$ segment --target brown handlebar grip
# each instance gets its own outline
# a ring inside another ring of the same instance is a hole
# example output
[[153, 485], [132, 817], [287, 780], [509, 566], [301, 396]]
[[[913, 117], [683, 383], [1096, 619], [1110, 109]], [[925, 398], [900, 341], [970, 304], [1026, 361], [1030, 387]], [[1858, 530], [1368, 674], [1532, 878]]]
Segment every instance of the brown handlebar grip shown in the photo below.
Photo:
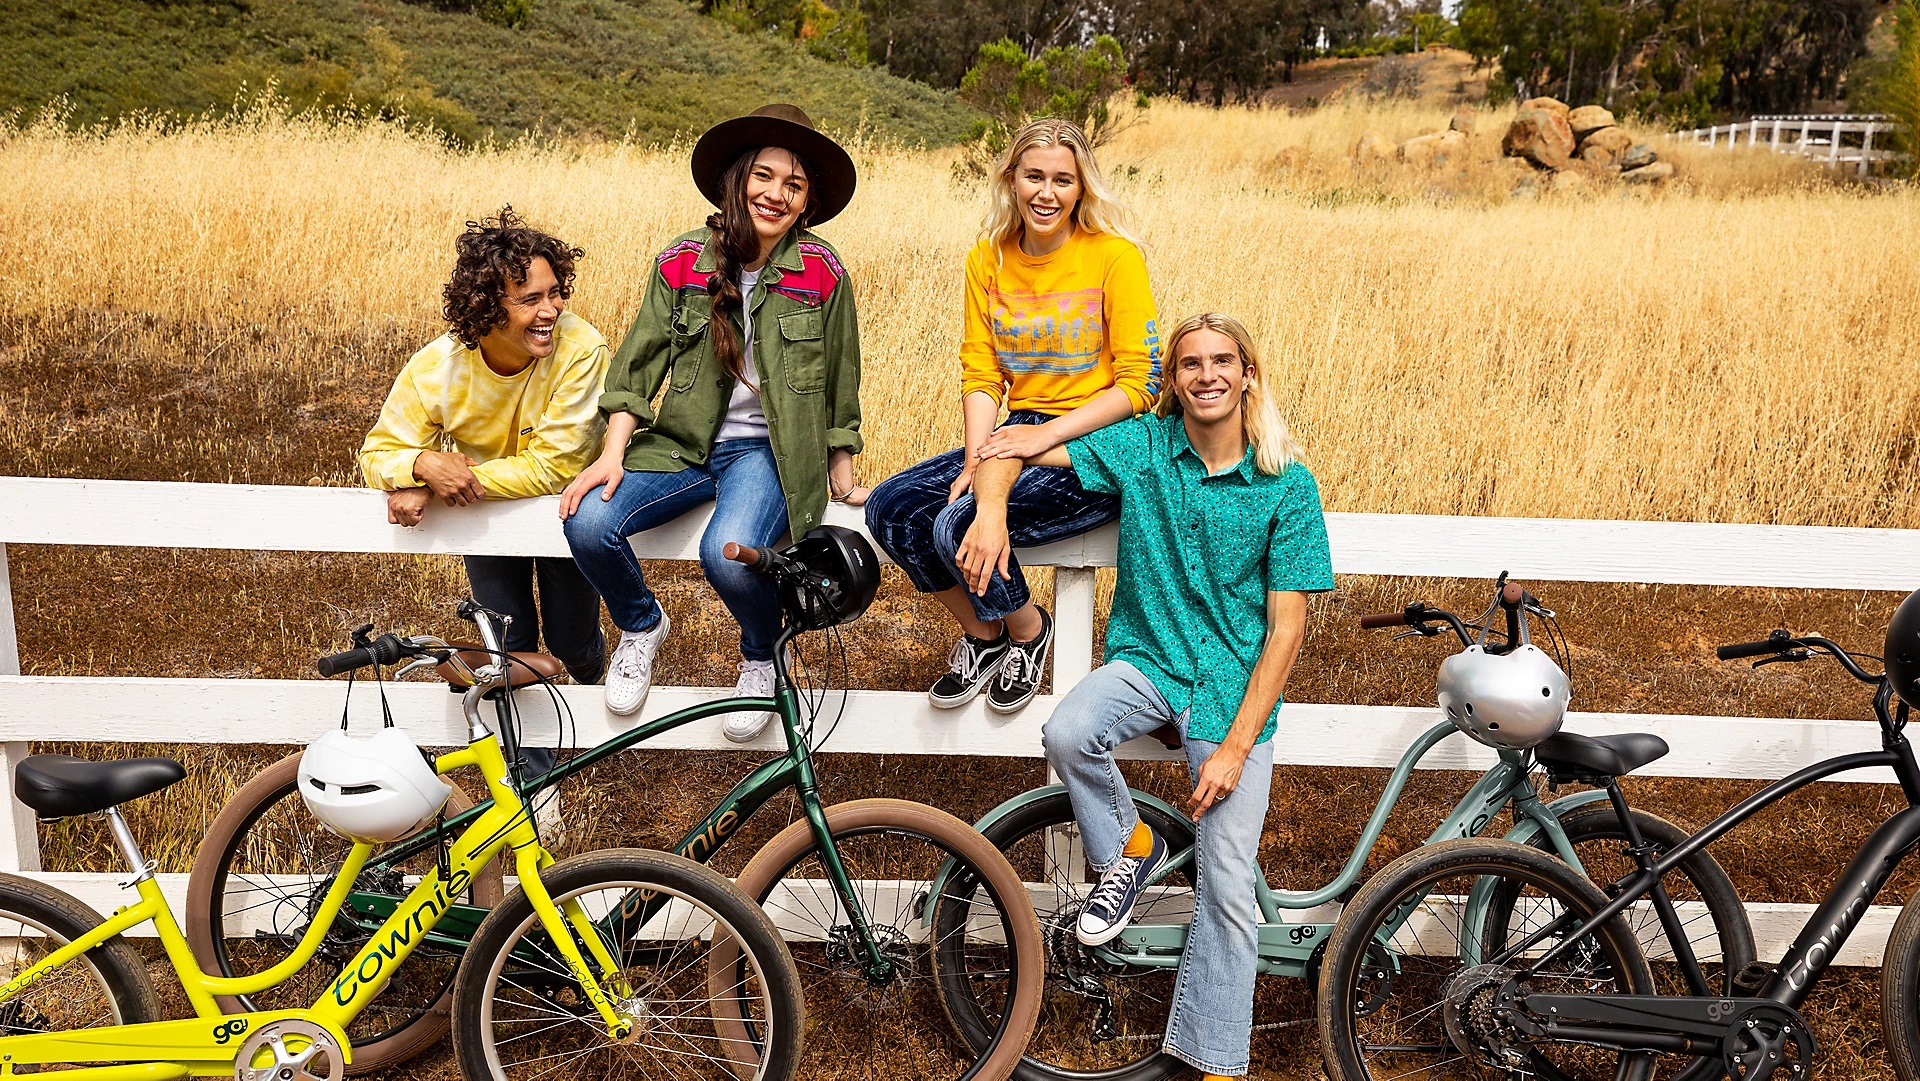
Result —
[[1516, 605], [1521, 603], [1526, 594], [1525, 588], [1516, 582], [1508, 582], [1503, 586], [1501, 597], [1503, 603], [1509, 605]]
[[1366, 615], [1360, 619], [1360, 626], [1364, 629], [1373, 629], [1396, 626], [1403, 626], [1410, 625], [1405, 612]]
[[758, 551], [754, 547], [744, 546], [734, 542], [727, 542], [723, 548], [723, 556], [729, 560], [737, 562], [747, 566], [757, 565], [760, 559]]

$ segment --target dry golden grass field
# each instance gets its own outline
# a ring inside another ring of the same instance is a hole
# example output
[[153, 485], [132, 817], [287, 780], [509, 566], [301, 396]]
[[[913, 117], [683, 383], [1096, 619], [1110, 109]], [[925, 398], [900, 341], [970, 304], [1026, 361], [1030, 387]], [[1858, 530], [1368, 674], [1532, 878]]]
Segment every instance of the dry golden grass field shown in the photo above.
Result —
[[[1208, 307], [1241, 315], [1255, 332], [1332, 510], [1919, 527], [1920, 193], [1843, 184], [1790, 159], [1656, 144], [1681, 170], [1669, 187], [1514, 197], [1515, 170], [1497, 157], [1499, 119], [1483, 116], [1474, 160], [1447, 173], [1351, 167], [1346, 151], [1363, 129], [1398, 139], [1445, 125], [1446, 108], [1349, 102], [1309, 112], [1212, 110], [1158, 101], [1102, 151], [1119, 190], [1136, 209], [1163, 320]], [[524, 144], [461, 155], [393, 126], [332, 127], [263, 110], [243, 122], [77, 134], [36, 127], [0, 131], [0, 474], [276, 483], [356, 484], [352, 454], [405, 356], [440, 332], [436, 303], [457, 228], [506, 204], [586, 250], [573, 307], [616, 340], [637, 303], [652, 253], [705, 215], [679, 148]], [[354, 622], [446, 629], [462, 575], [449, 559], [16, 547], [10, 551], [23, 666], [30, 673], [297, 677]], [[960, 264], [978, 223], [979, 183], [955, 178], [957, 153], [860, 145], [861, 194], [825, 232], [853, 272], [862, 314], [868, 483], [956, 440]], [[1873, 650], [1896, 595], [1546, 583], [1574, 643], [1581, 709], [1866, 718], [1854, 686], [1817, 671], [1748, 670], [1711, 660], [1712, 645], [1789, 624]], [[1342, 577], [1340, 591], [1316, 602], [1308, 650], [1288, 695], [1299, 702], [1430, 703], [1437, 648], [1361, 635], [1350, 617], [1419, 599], [1470, 607], [1476, 583]], [[1891, 794], [1875, 786], [1820, 785], [1715, 848], [1750, 899], [1815, 901]], [[668, 843], [742, 768], [735, 755], [631, 756], [570, 800], [577, 846]], [[1383, 778], [1377, 771], [1286, 769], [1277, 782], [1268, 843], [1289, 887], [1322, 882], [1343, 859]], [[914, 794], [972, 816], [1041, 777], [1040, 763], [827, 756], [829, 798]], [[855, 685], [919, 689], [943, 664], [944, 625], [891, 574], [880, 605], [852, 633]], [[199, 827], [239, 781], [278, 752], [186, 750], [197, 783], [145, 802], [135, 820], [167, 869], [184, 870]], [[652, 567], [681, 631], [662, 656], [666, 683], [730, 684], [731, 666], [706, 587], [681, 566]], [[1885, 1076], [1871, 973], [1838, 973], [1814, 1004], [1829, 1077]], [[1633, 798], [1673, 817], [1702, 821], [1750, 783], [1643, 780]], [[1462, 782], [1446, 773], [1418, 777], [1376, 860], [1421, 838]], [[103, 868], [105, 841], [86, 825], [43, 831], [49, 868]], [[1256, 1076], [1298, 1078], [1313, 1068], [1306, 1030], [1261, 1035]], [[1261, 1021], [1302, 1015], [1305, 999], [1293, 988], [1263, 1004]], [[1140, 783], [1172, 797], [1184, 778], [1161, 767], [1140, 767]], [[1308, 801], [1340, 829], [1302, 828], [1296, 817]], [[767, 821], [736, 843], [742, 857], [779, 823]], [[1908, 874], [1881, 899], [1896, 904], [1917, 882]], [[412, 1073], [453, 1077], [442, 1055]]]

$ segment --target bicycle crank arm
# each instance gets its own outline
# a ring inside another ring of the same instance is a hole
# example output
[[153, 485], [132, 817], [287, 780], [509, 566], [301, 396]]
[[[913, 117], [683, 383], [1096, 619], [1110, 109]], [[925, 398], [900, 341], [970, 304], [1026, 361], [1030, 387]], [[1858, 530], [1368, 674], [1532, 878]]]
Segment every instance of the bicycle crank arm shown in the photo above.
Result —
[[350, 1041], [342, 1029], [306, 1010], [285, 1010], [0, 1037], [0, 1063], [12, 1073], [24, 1066], [103, 1062], [124, 1064], [63, 1071], [62, 1077], [82, 1081], [125, 1081], [192, 1076], [234, 1076], [235, 1060], [248, 1032], [280, 1020], [298, 1020], [318, 1025], [333, 1037], [345, 1061], [351, 1059]]

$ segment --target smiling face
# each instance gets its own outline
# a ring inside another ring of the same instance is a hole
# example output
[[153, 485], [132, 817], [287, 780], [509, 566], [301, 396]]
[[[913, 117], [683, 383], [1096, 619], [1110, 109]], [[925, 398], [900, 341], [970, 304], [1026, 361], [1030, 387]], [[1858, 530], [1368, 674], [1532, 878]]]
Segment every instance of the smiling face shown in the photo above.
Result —
[[1251, 372], [1232, 337], [1210, 328], [1202, 327], [1185, 335], [1174, 344], [1174, 388], [1184, 413], [1193, 422], [1203, 425], [1217, 424], [1238, 416]]
[[1011, 183], [1014, 198], [1024, 229], [1021, 248], [1031, 255], [1040, 255], [1056, 250], [1071, 236], [1073, 212], [1082, 194], [1082, 181], [1073, 150], [1067, 145], [1033, 146], [1022, 153], [1014, 168]]
[[504, 375], [515, 374], [537, 360], [551, 356], [555, 352], [557, 319], [567, 305], [560, 284], [547, 259], [536, 256], [530, 260], [525, 280], [508, 282], [503, 301], [507, 321], [489, 332], [480, 341], [481, 354], [491, 368]]
[[761, 239], [763, 252], [768, 251], [798, 222], [806, 207], [810, 184], [804, 165], [788, 149], [769, 147], [759, 151], [749, 169], [746, 181], [746, 200], [755, 231]]

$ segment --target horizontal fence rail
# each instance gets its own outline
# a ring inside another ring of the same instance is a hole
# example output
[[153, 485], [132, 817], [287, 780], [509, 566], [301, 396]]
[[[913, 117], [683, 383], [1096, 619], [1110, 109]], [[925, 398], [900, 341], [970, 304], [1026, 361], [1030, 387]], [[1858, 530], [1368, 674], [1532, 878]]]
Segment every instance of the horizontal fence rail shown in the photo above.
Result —
[[1669, 133], [1667, 139], [1727, 148], [1763, 146], [1776, 152], [1796, 154], [1833, 166], [1854, 165], [1859, 175], [1867, 176], [1875, 165], [1904, 157], [1893, 150], [1875, 147], [1876, 135], [1884, 145], [1889, 135], [1904, 129], [1889, 117], [1881, 114], [1830, 115], [1758, 116], [1749, 121]]
[[[0, 477], [0, 792], [10, 813], [0, 824], [0, 868], [37, 871], [38, 851], [32, 813], [12, 799], [11, 769], [34, 739], [300, 745], [338, 722], [344, 689], [337, 681], [20, 676], [5, 544], [94, 545], [266, 551], [567, 555], [552, 498], [493, 503], [457, 510], [435, 506], [417, 529], [388, 525], [381, 493], [356, 489]], [[1504, 569], [1522, 579], [1904, 591], [1920, 584], [1920, 530], [1330, 513], [1328, 526], [1337, 573], [1489, 579]], [[1674, 750], [1641, 774], [1774, 779], [1820, 757], [1879, 746], [1875, 726], [1853, 721], [1576, 712], [1567, 728], [1589, 734], [1649, 730], [1665, 736]], [[1002, 718], [978, 703], [934, 717], [921, 693], [852, 690], [828, 751], [1039, 757], [1039, 729], [1059, 697], [1041, 695], [1022, 714]], [[1436, 709], [1289, 703], [1280, 712], [1276, 764], [1390, 768], [1415, 736], [1440, 719]], [[1056, 567], [1054, 688], [1063, 691], [1092, 669], [1095, 569], [1113, 565], [1120, 540], [1112, 527], [1069, 541], [1021, 552], [1023, 564]], [[566, 742], [588, 747], [627, 727], [727, 692], [713, 688], [656, 687], [639, 718], [618, 718], [606, 712], [599, 687], [560, 687], [575, 721]], [[387, 685], [393, 708], [423, 743], [457, 745], [466, 738], [456, 701], [435, 683]], [[709, 515], [698, 512], [633, 539], [636, 553], [647, 559], [694, 559]], [[1750, 904], [1763, 954], [1782, 952], [1811, 905]], [[113, 873], [44, 875], [105, 912], [126, 901]], [[1876, 908], [1842, 954], [1843, 964], [1877, 964], [1894, 911]], [[1431, 769], [1484, 769], [1493, 753], [1462, 737], [1447, 740], [1420, 764]], [[650, 748], [734, 749], [712, 721], [684, 726], [645, 745]], [[537, 741], [558, 734], [559, 722], [545, 694], [524, 701], [529, 737]], [[1123, 757], [1167, 760], [1176, 756], [1150, 739], [1123, 746]], [[364, 685], [351, 704], [357, 721], [373, 721], [378, 701]], [[834, 505], [827, 521], [860, 529], [860, 512]], [[175, 901], [184, 895], [184, 876], [160, 876]], [[1876, 770], [1841, 779], [1886, 783], [1892, 776]], [[779, 741], [769, 732], [748, 748], [763, 753]], [[1729, 628], [1728, 638], [1760, 634], [1756, 626]]]

